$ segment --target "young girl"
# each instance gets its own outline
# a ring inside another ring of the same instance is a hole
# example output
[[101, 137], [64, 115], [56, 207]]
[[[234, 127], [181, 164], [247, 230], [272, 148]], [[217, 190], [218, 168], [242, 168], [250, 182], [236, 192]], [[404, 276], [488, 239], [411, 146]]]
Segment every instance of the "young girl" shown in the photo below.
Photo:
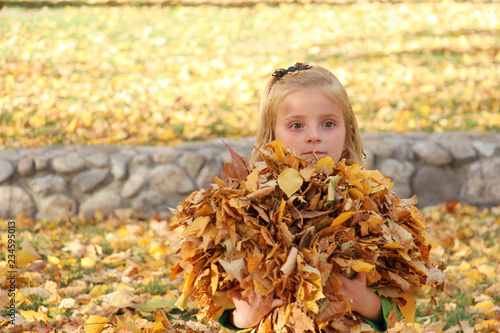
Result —
[[[333, 160], [350, 159], [358, 164], [362, 164], [362, 142], [357, 123], [344, 87], [331, 72], [320, 66], [311, 66], [297, 63], [287, 69], [276, 70], [263, 91], [260, 107], [260, 121], [254, 150], [250, 161], [250, 165], [259, 160], [260, 156], [259, 149], [264, 149], [267, 144], [276, 139], [281, 141], [298, 155], [308, 159], [316, 159], [329, 155]], [[386, 318], [396, 306], [387, 299], [381, 297], [366, 287], [366, 273], [358, 273], [352, 280], [340, 275], [344, 299], [350, 298], [351, 311], [358, 313], [379, 332], [387, 331], [388, 326]], [[237, 293], [232, 295], [235, 309], [225, 311], [219, 320], [222, 326], [234, 330], [238, 330], [258, 325], [261, 319], [274, 308], [283, 305], [283, 301], [271, 295], [260, 298], [254, 292], [246, 299]]]

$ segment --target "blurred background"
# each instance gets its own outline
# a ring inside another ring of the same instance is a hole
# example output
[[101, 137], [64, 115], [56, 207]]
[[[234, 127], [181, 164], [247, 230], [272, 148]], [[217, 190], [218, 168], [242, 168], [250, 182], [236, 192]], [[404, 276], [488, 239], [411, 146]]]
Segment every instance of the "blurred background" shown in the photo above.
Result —
[[298, 61], [326, 66], [345, 84], [363, 132], [453, 131], [457, 130], [496, 131], [500, 129], [499, 75], [500, 71], [500, 3], [493, 1], [353, 1], [338, 0], [316, 1], [125, 1], [103, 2], [99, 0], [51, 1], [8, 1], [0, 1], [0, 148], [39, 147], [54, 144], [80, 144], [174, 145], [181, 142], [225, 137], [236, 138], [253, 136], [256, 128], [260, 92], [275, 69], [289, 66]]

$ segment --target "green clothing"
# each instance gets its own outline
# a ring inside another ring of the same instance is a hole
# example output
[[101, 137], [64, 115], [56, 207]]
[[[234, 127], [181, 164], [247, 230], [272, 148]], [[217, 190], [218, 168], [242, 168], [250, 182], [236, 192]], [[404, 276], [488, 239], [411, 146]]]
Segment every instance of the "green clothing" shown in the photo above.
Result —
[[[371, 321], [367, 319], [363, 319], [369, 324], [377, 331], [383, 333], [387, 331], [389, 327], [387, 322], [387, 318], [392, 310], [396, 307], [397, 311], [397, 315], [398, 319], [402, 319], [402, 315], [397, 305], [390, 300], [384, 297], [380, 296], [382, 307], [384, 322], [379, 325], [381, 323], [376, 323]], [[240, 331], [245, 329], [234, 326], [231, 322], [229, 317], [234, 309], [226, 309], [222, 314], [218, 320], [221, 326], [227, 329], [234, 331]]]

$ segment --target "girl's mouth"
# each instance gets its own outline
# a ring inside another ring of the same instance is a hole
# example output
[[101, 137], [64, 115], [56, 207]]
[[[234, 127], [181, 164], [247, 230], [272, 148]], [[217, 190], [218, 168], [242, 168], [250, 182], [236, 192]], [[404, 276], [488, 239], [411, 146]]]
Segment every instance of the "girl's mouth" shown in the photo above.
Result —
[[302, 155], [311, 155], [322, 156], [326, 155], [326, 153], [321, 151], [310, 151], [306, 152]]

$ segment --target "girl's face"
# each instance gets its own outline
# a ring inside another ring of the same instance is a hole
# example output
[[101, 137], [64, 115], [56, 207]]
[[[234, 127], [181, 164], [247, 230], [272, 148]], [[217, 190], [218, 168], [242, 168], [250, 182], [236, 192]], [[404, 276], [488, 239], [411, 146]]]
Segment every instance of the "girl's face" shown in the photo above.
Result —
[[345, 126], [343, 114], [341, 107], [326, 97], [320, 92], [313, 89], [303, 89], [289, 94], [285, 97], [279, 106], [274, 130], [275, 138], [281, 141], [298, 155], [304, 158], [309, 159], [320, 158], [324, 156], [329, 156], [335, 161], [339, 161], [342, 153], [345, 148]]

